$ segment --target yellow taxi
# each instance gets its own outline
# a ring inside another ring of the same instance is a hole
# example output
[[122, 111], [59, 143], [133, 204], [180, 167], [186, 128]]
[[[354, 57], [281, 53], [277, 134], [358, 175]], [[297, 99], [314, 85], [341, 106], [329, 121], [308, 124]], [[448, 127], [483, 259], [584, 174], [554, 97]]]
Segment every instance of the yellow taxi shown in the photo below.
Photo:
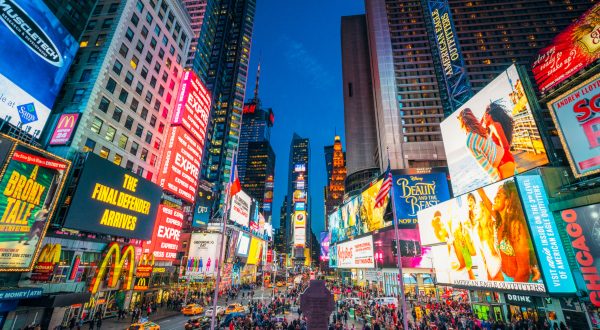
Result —
[[132, 324], [125, 330], [160, 330], [160, 326], [157, 324], [153, 322], [147, 321], [149, 322], [137, 323]]
[[285, 285], [284, 284], [282, 281], [278, 281], [276, 284], [277, 287], [281, 287]]
[[183, 307], [181, 311], [183, 314], [184, 315], [194, 315], [201, 314], [204, 310], [202, 307], [202, 306], [195, 304], [188, 304], [187, 306]]
[[243, 306], [241, 304], [237, 303], [233, 303], [228, 305], [225, 310], [225, 314], [236, 313], [241, 313], [245, 312], [245, 310]]

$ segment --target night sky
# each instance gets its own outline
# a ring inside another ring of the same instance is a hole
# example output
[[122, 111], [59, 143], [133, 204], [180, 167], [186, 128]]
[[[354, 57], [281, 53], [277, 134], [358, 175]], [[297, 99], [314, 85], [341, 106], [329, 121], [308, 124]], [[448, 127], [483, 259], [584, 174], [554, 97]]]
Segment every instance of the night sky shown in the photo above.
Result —
[[323, 146], [333, 144], [336, 130], [345, 143], [344, 134], [340, 34], [340, 16], [364, 14], [364, 1], [360, 0], [258, 0], [255, 20], [253, 42], [251, 54], [251, 67], [246, 90], [246, 99], [252, 98], [255, 84], [255, 73], [259, 58], [261, 62], [261, 70], [259, 94], [263, 107], [272, 107], [275, 114], [275, 123], [272, 131], [271, 142], [276, 154], [275, 195], [273, 206], [273, 227], [279, 227], [280, 208], [286, 192], [288, 176], [287, 172], [291, 139], [294, 132], [310, 140], [309, 186], [312, 205], [312, 229], [318, 237], [318, 233], [324, 229], [324, 213], [323, 188], [326, 184], [326, 173]]

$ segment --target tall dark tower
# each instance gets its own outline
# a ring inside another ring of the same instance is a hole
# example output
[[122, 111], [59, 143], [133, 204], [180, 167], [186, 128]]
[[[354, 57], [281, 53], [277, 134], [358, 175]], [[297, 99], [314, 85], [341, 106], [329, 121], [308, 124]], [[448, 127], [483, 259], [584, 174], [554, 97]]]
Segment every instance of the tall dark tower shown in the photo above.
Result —
[[288, 178], [288, 190], [287, 195], [289, 199], [286, 208], [286, 225], [287, 223], [286, 241], [289, 245], [289, 249], [293, 252], [293, 257], [297, 259], [304, 259], [303, 248], [309, 248], [310, 227], [309, 188], [309, 157], [310, 151], [308, 138], [303, 138], [294, 132], [290, 147]]

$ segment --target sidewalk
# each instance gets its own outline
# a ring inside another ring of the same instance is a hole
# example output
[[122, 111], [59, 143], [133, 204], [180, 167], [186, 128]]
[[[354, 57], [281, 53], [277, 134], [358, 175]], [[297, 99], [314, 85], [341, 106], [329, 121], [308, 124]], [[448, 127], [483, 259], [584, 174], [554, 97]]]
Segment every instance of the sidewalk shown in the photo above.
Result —
[[[119, 320], [115, 317], [102, 320], [102, 328], [113, 329], [126, 329], [132, 324], [131, 319], [131, 314], [126, 315], [124, 319]], [[173, 316], [180, 315], [182, 314], [178, 311], [171, 310], [164, 308], [153, 314], [149, 317], [149, 321], [156, 322], [161, 320]]]

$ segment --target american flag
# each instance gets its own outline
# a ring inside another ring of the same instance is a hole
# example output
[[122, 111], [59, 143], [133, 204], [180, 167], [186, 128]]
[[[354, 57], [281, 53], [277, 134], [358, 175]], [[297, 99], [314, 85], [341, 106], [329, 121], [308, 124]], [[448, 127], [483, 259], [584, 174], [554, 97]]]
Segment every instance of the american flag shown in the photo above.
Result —
[[375, 199], [375, 208], [378, 208], [383, 206], [390, 191], [392, 186], [392, 174], [390, 169], [388, 165], [388, 168], [386, 172], [385, 178], [379, 191]]

